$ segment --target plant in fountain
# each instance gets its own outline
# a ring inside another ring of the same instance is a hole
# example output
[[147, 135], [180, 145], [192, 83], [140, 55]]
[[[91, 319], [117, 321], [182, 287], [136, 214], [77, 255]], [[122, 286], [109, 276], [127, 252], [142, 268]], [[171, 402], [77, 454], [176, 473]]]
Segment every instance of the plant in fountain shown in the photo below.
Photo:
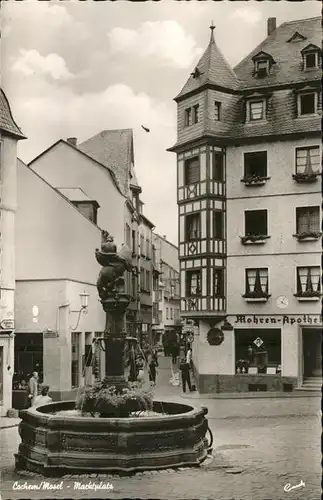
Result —
[[153, 406], [153, 402], [151, 390], [145, 389], [138, 383], [129, 384], [129, 387], [124, 388], [120, 391], [114, 386], [109, 386], [104, 382], [100, 382], [93, 387], [86, 390], [78, 399], [76, 403], [76, 408], [80, 410], [83, 415], [90, 414], [93, 416], [98, 416], [104, 418], [126, 418], [132, 416], [139, 416], [143, 412], [152, 411]]

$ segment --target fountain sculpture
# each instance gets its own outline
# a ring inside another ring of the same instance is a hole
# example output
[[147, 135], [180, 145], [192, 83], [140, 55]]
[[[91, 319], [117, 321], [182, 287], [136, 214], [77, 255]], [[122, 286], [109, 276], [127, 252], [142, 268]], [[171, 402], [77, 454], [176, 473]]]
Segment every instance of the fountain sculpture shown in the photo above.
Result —
[[[68, 473], [81, 474], [93, 472], [108, 473], [108, 472], [129, 473], [145, 470], [184, 466], [197, 466], [207, 457], [207, 441], [205, 437], [207, 430], [206, 408], [198, 409], [188, 405], [161, 401], [152, 401], [152, 414], [144, 414], [140, 416], [116, 416], [96, 415], [68, 412], [76, 407], [76, 401], [61, 401], [38, 407], [20, 411], [21, 422], [19, 426], [21, 441], [16, 457], [16, 470], [22, 469], [40, 473], [46, 476], [54, 476]], [[125, 313], [131, 299], [125, 292], [123, 275], [125, 271], [137, 272], [132, 266], [130, 253], [123, 247], [119, 253], [112, 239], [106, 234], [100, 250], [96, 250], [96, 259], [102, 267], [97, 282], [98, 293], [106, 316], [106, 325], [104, 335], [100, 340], [101, 347], [106, 351], [106, 375], [103, 382], [105, 387], [114, 386], [118, 392], [127, 391], [128, 384], [124, 374], [124, 354], [127, 341], [125, 330]]]

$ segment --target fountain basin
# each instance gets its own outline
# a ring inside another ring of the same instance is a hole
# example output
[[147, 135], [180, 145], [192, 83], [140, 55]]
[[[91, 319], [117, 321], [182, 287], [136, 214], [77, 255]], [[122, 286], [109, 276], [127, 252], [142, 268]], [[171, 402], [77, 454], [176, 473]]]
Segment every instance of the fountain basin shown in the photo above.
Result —
[[132, 473], [138, 471], [198, 465], [207, 457], [207, 445], [205, 437], [208, 426], [206, 416], [207, 408], [198, 409], [183, 404], [159, 401], [154, 401], [153, 410], [161, 415], [124, 418], [99, 418], [74, 415], [60, 415], [55, 412], [74, 410], [75, 401], [54, 402], [40, 407], [20, 411], [21, 422], [19, 426], [21, 441], [18, 452], [15, 456], [17, 470], [27, 470], [49, 476], [56, 476], [64, 474], [103, 473], [111, 472], [124, 473]]

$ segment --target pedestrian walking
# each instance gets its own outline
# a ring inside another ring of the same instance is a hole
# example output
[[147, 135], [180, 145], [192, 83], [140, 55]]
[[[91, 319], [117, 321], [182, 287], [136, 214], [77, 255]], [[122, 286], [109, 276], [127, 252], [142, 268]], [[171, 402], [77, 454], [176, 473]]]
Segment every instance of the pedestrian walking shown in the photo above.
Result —
[[190, 377], [190, 367], [188, 363], [186, 358], [182, 358], [181, 362], [180, 363], [180, 367], [182, 378], [182, 389], [185, 394], [186, 390], [186, 385], [187, 385], [191, 393], [192, 391], [192, 387]]
[[156, 384], [156, 379], [157, 369], [158, 363], [157, 365], [156, 360], [152, 355], [152, 357], [149, 364], [149, 380], [152, 386]]
[[52, 398], [48, 395], [50, 387], [48, 385], [44, 385], [41, 390], [41, 394], [35, 398], [34, 402], [32, 406], [36, 407], [48, 404], [52, 402]]
[[39, 381], [38, 371], [37, 373], [36, 371], [32, 373], [32, 375], [29, 380], [28, 385], [28, 393], [29, 402], [30, 406], [33, 406], [36, 398], [38, 394], [38, 379]]

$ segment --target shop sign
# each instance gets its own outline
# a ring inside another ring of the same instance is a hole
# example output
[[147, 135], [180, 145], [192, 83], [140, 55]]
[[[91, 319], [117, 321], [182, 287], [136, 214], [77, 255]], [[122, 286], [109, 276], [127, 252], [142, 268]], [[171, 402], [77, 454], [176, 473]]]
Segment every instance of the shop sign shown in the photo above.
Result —
[[310, 325], [318, 325], [322, 323], [322, 316], [320, 315], [302, 314], [304, 315], [279, 315], [275, 316], [253, 315], [246, 315], [242, 314], [235, 316], [235, 324], [248, 324], [252, 325], [265, 324], [270, 324], [283, 325], [287, 324], [291, 325], [295, 324]]
[[10, 329], [14, 329], [14, 320], [12, 319], [5, 319], [1, 321], [0, 325], [1, 329], [6, 329], [6, 330]]
[[262, 339], [258, 337], [258, 338], [254, 340], [254, 344], [259, 348], [263, 343]]

